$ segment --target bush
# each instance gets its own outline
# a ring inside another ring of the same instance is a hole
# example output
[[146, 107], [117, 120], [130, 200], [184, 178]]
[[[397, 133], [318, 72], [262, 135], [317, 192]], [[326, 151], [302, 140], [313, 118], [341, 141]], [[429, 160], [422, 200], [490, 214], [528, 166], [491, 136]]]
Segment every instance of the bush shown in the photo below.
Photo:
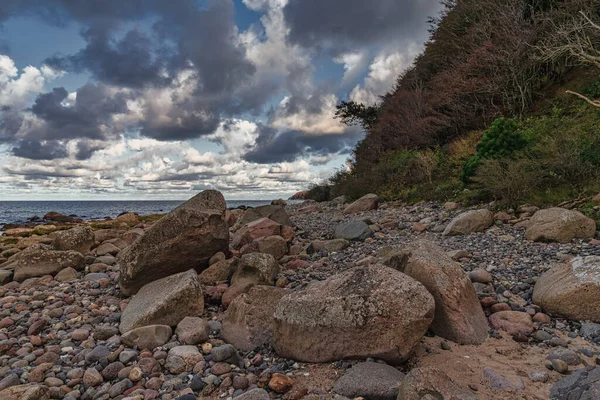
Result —
[[483, 190], [488, 191], [496, 200], [500, 200], [509, 206], [516, 207], [523, 201], [542, 184], [543, 172], [539, 165], [536, 161], [527, 159], [495, 159], [493, 160], [484, 160], [477, 172], [473, 180], [479, 184]]
[[329, 185], [326, 184], [316, 185], [317, 184], [310, 186], [308, 194], [305, 197], [305, 199], [312, 200], [319, 202], [329, 201], [331, 198], [331, 189]]
[[461, 178], [463, 182], [468, 183], [477, 171], [478, 167], [483, 160], [506, 158], [511, 156], [518, 151], [523, 149], [527, 146], [528, 141], [524, 134], [520, 131], [518, 125], [513, 119], [497, 118], [492, 124], [490, 128], [484, 132], [484, 134], [476, 149], [476, 155], [470, 158], [464, 163]]

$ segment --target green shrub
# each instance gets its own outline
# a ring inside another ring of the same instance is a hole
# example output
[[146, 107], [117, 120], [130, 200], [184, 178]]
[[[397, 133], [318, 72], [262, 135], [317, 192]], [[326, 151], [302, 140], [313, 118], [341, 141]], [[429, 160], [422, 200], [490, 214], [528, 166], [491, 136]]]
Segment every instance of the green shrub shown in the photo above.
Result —
[[513, 119], [497, 118], [492, 124], [490, 128], [484, 132], [484, 134], [476, 149], [476, 155], [465, 161], [461, 175], [461, 180], [466, 183], [469, 183], [471, 179], [475, 174], [480, 164], [484, 160], [506, 158], [511, 156], [518, 151], [523, 149], [527, 146], [528, 141], [524, 134], [520, 131], [518, 125]]
[[331, 199], [331, 189], [329, 185], [325, 184], [319, 185], [313, 185], [309, 188], [309, 192], [305, 197], [305, 199], [312, 200], [319, 202], [327, 201]]

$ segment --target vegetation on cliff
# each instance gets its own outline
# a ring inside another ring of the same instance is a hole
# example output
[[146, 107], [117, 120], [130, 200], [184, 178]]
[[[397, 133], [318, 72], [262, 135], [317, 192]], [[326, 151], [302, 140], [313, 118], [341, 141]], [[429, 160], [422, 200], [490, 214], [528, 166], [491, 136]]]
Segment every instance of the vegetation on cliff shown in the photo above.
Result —
[[385, 199], [406, 201], [462, 199], [485, 200], [496, 199], [512, 205], [521, 202], [547, 204], [598, 192], [600, 175], [600, 103], [596, 99], [600, 98], [600, 27], [593, 21], [600, 21], [600, 3], [588, 0], [444, 0], [445, 10], [439, 18], [431, 18], [431, 37], [412, 67], [400, 76], [394, 89], [383, 97], [380, 105], [371, 107], [351, 102], [340, 103], [336, 116], [346, 123], [362, 126], [367, 135], [355, 148], [347, 168], [339, 171], [321, 186], [312, 189], [310, 196], [322, 200], [344, 194], [353, 199], [373, 191]]

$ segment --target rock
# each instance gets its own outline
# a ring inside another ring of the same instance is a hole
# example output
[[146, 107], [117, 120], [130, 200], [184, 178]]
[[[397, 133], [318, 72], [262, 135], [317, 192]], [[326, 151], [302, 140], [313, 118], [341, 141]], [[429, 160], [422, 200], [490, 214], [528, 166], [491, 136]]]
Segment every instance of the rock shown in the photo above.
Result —
[[67, 230], [54, 232], [49, 236], [53, 238], [52, 242], [52, 246], [55, 250], [64, 251], [72, 250], [84, 254], [90, 251], [91, 247], [95, 244], [95, 237], [92, 228], [88, 226], [80, 226]]
[[323, 281], [314, 283], [306, 289], [289, 294], [281, 298], [274, 314], [276, 325], [273, 341], [273, 346], [279, 356], [307, 362], [327, 362], [347, 358], [360, 358], [372, 357], [395, 363], [405, 360], [430, 325], [434, 314], [434, 301], [423, 285], [404, 274], [384, 266], [372, 265], [357, 267]]
[[145, 285], [131, 301], [122, 313], [120, 327], [121, 332], [124, 333], [139, 327], [151, 325], [163, 325], [176, 326], [185, 316], [199, 316], [203, 314], [204, 308], [204, 296], [197, 273], [193, 270], [184, 272], [163, 278]]
[[14, 280], [21, 282], [28, 278], [39, 277], [46, 275], [54, 275], [64, 269], [70, 267], [76, 270], [83, 270], [85, 266], [85, 258], [81, 253], [74, 251], [61, 251], [53, 250], [46, 246], [42, 245], [37, 245], [28, 248], [11, 257], [8, 261], [1, 265], [0, 268], [6, 270], [14, 270]]
[[96, 386], [102, 383], [103, 382], [103, 378], [101, 374], [99, 373], [97, 369], [93, 368], [88, 368], [85, 372], [83, 376], [83, 383], [89, 386]]
[[475, 232], [481, 232], [493, 225], [493, 213], [486, 209], [481, 209], [479, 210], [474, 210], [465, 212], [460, 214], [454, 218], [452, 220], [448, 225], [443, 232], [443, 235], [463, 235]]
[[283, 206], [287, 205], [287, 202], [284, 200], [280, 198], [281, 199], [272, 200], [271, 204], [274, 205], [279, 206]]
[[582, 238], [587, 239], [595, 237], [596, 227], [595, 221], [585, 216], [578, 211], [559, 208], [550, 208], [537, 211], [530, 220], [530, 224], [525, 233], [525, 237], [529, 240], [541, 242], [551, 242], [568, 243], [575, 238]]
[[581, 364], [582, 360], [578, 353], [573, 350], [568, 349], [559, 347], [551, 350], [547, 357], [547, 359], [551, 361], [556, 360], [561, 360], [569, 365], [574, 366]]
[[281, 225], [292, 227], [293, 224], [286, 211], [284, 206], [272, 205], [266, 205], [248, 209], [244, 214], [236, 223], [233, 229], [235, 231], [245, 225], [262, 218], [267, 218]]
[[271, 390], [277, 393], [282, 394], [287, 392], [291, 389], [294, 384], [294, 380], [288, 376], [278, 373], [273, 373], [268, 385]]
[[222, 306], [223, 304], [224, 309], [227, 309], [233, 300], [243, 293], [247, 293], [255, 284], [251, 282], [243, 282], [239, 284], [233, 285], [226, 289], [222, 295], [221, 300]]
[[554, 400], [590, 400], [600, 398], [600, 368], [590, 366], [576, 371], [575, 371], [570, 375], [558, 381], [551, 389], [550, 394], [550, 398]]
[[350, 246], [350, 242], [345, 239], [332, 239], [334, 240], [320, 241], [313, 241], [309, 248], [310, 253], [325, 251], [330, 253], [333, 252], [338, 252], [342, 251]]
[[70, 267], [69, 267], [60, 271], [55, 277], [56, 280], [60, 282], [66, 282], [74, 280], [78, 278], [78, 274], [76, 270]]
[[394, 400], [398, 397], [399, 387], [405, 376], [403, 373], [390, 366], [383, 364], [371, 362], [365, 362], [357, 364], [351, 368], [340, 378], [335, 383], [333, 390], [337, 393], [346, 397], [351, 398], [363, 397], [367, 399], [382, 400]]
[[117, 215], [116, 221], [121, 222], [123, 222], [129, 225], [135, 225], [139, 223], [139, 217], [136, 213], [132, 212], [125, 212], [127, 213], [123, 213], [118, 216]]
[[119, 331], [118, 327], [109, 325], [102, 325], [98, 326], [95, 326], [93, 330], [93, 335], [94, 339], [99, 340], [107, 340], [113, 336], [118, 335]]
[[186, 317], [179, 322], [175, 331], [180, 341], [188, 345], [194, 345], [206, 342], [209, 338], [209, 327], [207, 321], [201, 318], [195, 317]]
[[492, 388], [501, 390], [505, 391], [509, 391], [522, 390], [526, 388], [522, 380], [519, 379], [519, 381], [515, 383], [511, 381], [491, 368], [485, 367], [483, 373], [484, 377], [488, 379], [489, 383]]
[[343, 212], [345, 214], [350, 214], [372, 210], [377, 209], [379, 202], [379, 197], [375, 194], [367, 194], [354, 202], [345, 208]]
[[352, 221], [343, 222], [338, 225], [335, 230], [334, 237], [337, 239], [343, 239], [351, 241], [356, 240], [363, 240], [368, 237], [372, 236], [372, 232], [368, 225], [364, 221], [358, 220], [350, 220]]
[[232, 364], [239, 364], [242, 359], [241, 358], [235, 347], [230, 344], [225, 344], [225, 345], [214, 347], [211, 352], [212, 360], [216, 362], [226, 362]]
[[229, 242], [229, 231], [225, 218], [225, 211], [226, 203], [221, 193], [213, 190], [207, 190], [202, 192], [175, 209], [152, 225], [145, 234], [130, 246], [119, 253], [119, 260], [121, 267], [119, 285], [123, 293], [128, 295], [136, 293], [140, 288], [148, 283], [192, 268], [200, 271], [208, 267], [208, 261], [216, 252], [228, 252]]
[[130, 347], [136, 347], [139, 349], [145, 349], [152, 350], [155, 348], [163, 345], [169, 341], [172, 335], [172, 330], [170, 326], [166, 325], [150, 325], [137, 328], [129, 331], [122, 335], [121, 340], [122, 338], [123, 343]]
[[597, 305], [597, 300], [600, 295], [600, 256], [588, 256], [586, 257], [577, 257], [566, 263], [557, 264], [538, 279], [533, 292], [533, 302], [546, 312], [559, 315], [577, 320], [585, 320], [600, 323], [600, 309]]
[[210, 286], [215, 285], [220, 282], [228, 281], [237, 267], [238, 263], [238, 258], [231, 258], [233, 259], [219, 261], [213, 264], [205, 270], [200, 273], [199, 276], [200, 282], [205, 285], [209, 285]]
[[129, 245], [133, 244], [139, 238], [145, 234], [144, 230], [140, 228], [134, 228], [122, 234], [121, 238]]
[[462, 258], [470, 257], [469, 256], [469, 252], [465, 250], [456, 250], [448, 252], [448, 254], [452, 260], [457, 261], [458, 261]]
[[269, 254], [255, 253], [243, 255], [236, 271], [231, 278], [231, 284], [234, 285], [248, 284], [249, 283], [259, 285], [273, 285], [275, 279], [280, 270], [279, 265], [273, 256]]
[[120, 248], [115, 245], [111, 243], [107, 243], [105, 242], [95, 249], [94, 252], [97, 256], [102, 256], [109, 255], [116, 256], [121, 250]]
[[272, 255], [276, 260], [279, 260], [287, 254], [288, 250], [288, 246], [286, 241], [283, 237], [279, 236], [269, 236], [258, 239], [254, 242], [257, 244], [258, 252]]
[[514, 311], [502, 311], [492, 314], [489, 318], [490, 325], [495, 329], [503, 330], [511, 335], [530, 335], [533, 331], [533, 324], [530, 315], [524, 312]]
[[548, 373], [544, 371], [536, 370], [537, 371], [533, 371], [529, 374], [529, 378], [530, 378], [532, 382], [537, 382], [546, 383], [550, 378], [549, 374]]
[[424, 285], [435, 300], [435, 316], [431, 325], [432, 331], [442, 337], [456, 342], [460, 344], [481, 344], [488, 336], [489, 327], [476, 292], [471, 282], [459, 265], [452, 261], [445, 251], [431, 242], [421, 240], [406, 246], [389, 254], [384, 263], [406, 274]]
[[[282, 225], [268, 218], [262, 218], [251, 222], [241, 227], [235, 234], [232, 241], [232, 247], [235, 249], [239, 249], [246, 245], [248, 245], [259, 239], [271, 236], [286, 236], [288, 230], [292, 228], [288, 226]], [[292, 231], [292, 238], [293, 236], [293, 229]]]
[[600, 336], [600, 324], [597, 323], [583, 322], [580, 331], [580, 335], [586, 338], [593, 338], [599, 336]]
[[217, 263], [218, 262], [226, 260], [227, 257], [226, 256], [223, 252], [219, 252], [215, 254], [209, 259], [209, 266], [213, 266], [212, 265]]
[[400, 386], [398, 400], [424, 400], [428, 399], [469, 400], [477, 400], [476, 396], [471, 393], [468, 389], [462, 388], [441, 370], [431, 367], [422, 367], [411, 370], [405, 377]]
[[553, 359], [551, 362], [552, 368], [557, 372], [564, 375], [568, 373], [569, 369], [568, 364], [565, 362], [559, 359]]
[[204, 359], [196, 346], [176, 346], [171, 349], [168, 354], [165, 365], [170, 372], [176, 374], [191, 370], [196, 364]]
[[43, 385], [33, 384], [27, 384], [23, 385], [13, 386], [0, 391], [0, 399], [7, 400], [50, 400], [50, 392], [48, 387]]
[[9, 282], [10, 282], [11, 279], [13, 275], [13, 271], [5, 270], [0, 270], [0, 285], [3, 285]]
[[237, 400], [271, 400], [270, 396], [269, 396], [268, 392], [263, 389], [257, 388], [255, 388], [243, 393], [235, 398]]
[[49, 212], [44, 215], [43, 219], [53, 221], [67, 223], [73, 223], [79, 221], [75, 218], [70, 216], [67, 216], [57, 212]]
[[222, 334], [222, 338], [228, 343], [243, 351], [249, 351], [253, 350], [257, 347], [270, 343], [272, 338], [274, 321], [273, 316], [279, 301], [287, 291], [276, 287], [259, 285], [251, 288], [248, 292], [237, 297], [230, 304], [223, 318]]
[[493, 279], [492, 275], [487, 271], [483, 269], [475, 269], [468, 273], [468, 275], [470, 280], [473, 282], [479, 283], [486, 284], [492, 283]]

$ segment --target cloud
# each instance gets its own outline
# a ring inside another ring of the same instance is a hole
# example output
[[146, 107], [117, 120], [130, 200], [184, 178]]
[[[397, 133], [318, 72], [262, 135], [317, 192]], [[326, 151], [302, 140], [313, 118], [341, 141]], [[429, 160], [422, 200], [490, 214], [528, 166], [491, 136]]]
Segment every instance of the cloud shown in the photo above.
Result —
[[381, 102], [380, 97], [392, 89], [399, 75], [411, 66], [414, 59], [421, 51], [422, 47], [414, 43], [407, 46], [401, 51], [397, 51], [393, 52], [385, 51], [380, 52], [374, 59], [369, 67], [369, 73], [362, 85], [356, 85], [350, 94], [350, 99], [359, 103], [368, 104], [373, 104]]
[[18, 157], [36, 160], [49, 160], [67, 157], [66, 147], [61, 143], [57, 141], [48, 141], [26, 140], [19, 141], [17, 146], [12, 149], [13, 154]]
[[342, 153], [353, 147], [362, 137], [362, 133], [354, 130], [339, 134], [329, 134], [321, 135], [309, 134], [298, 131], [287, 131], [281, 132], [273, 128], [267, 126], [259, 125], [259, 135], [252, 150], [245, 154], [244, 159], [247, 161], [261, 164], [265, 164], [283, 162], [291, 162], [296, 160], [300, 157], [317, 156], [324, 156], [332, 154]]
[[307, 48], [322, 49], [330, 49], [334, 54], [339, 55], [345, 53], [354, 48], [395, 41], [399, 38], [422, 41], [427, 37], [426, 26], [427, 17], [437, 14], [441, 7], [439, 0], [409, 0], [405, 1], [391, 0], [366, 1], [362, 0], [346, 0], [342, 2], [331, 0], [290, 0], [284, 10], [285, 17], [290, 29], [290, 40]]

